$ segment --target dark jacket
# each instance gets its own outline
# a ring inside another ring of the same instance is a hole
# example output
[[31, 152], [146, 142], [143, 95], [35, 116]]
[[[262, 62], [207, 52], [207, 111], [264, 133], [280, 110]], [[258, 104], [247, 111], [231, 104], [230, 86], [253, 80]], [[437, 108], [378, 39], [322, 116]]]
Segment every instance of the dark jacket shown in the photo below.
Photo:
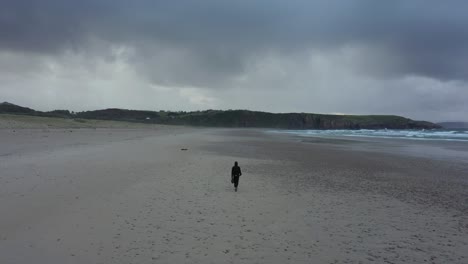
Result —
[[234, 166], [232, 167], [232, 171], [231, 175], [233, 176], [237, 176], [237, 177], [242, 175], [241, 170], [242, 169], [238, 166]]

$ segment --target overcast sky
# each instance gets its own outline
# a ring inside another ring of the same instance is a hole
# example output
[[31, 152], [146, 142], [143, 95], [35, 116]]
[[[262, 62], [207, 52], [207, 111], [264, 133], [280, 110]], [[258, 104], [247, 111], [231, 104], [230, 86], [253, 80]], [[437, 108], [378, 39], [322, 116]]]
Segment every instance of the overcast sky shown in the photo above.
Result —
[[431, 121], [468, 120], [468, 1], [460, 0], [399, 0], [386, 1], [364, 0], [180, 0], [174, 1], [102, 0], [0, 0], [0, 101], [7, 101], [40, 110], [67, 109], [78, 111], [113, 107], [150, 110], [247, 109], [277, 112], [298, 112], [364, 114], [394, 114]]

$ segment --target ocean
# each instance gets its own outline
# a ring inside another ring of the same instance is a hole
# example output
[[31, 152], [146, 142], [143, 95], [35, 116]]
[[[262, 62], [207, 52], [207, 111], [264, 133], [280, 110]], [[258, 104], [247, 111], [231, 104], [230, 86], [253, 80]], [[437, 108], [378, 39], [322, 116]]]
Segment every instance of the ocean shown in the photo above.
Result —
[[468, 130], [464, 129], [460, 130], [453, 129], [447, 130], [442, 129], [424, 130], [400, 130], [380, 129], [376, 130], [368, 129], [363, 129], [359, 130], [271, 130], [268, 132], [289, 134], [306, 137], [314, 137], [318, 136], [323, 137], [362, 137], [385, 138], [407, 139], [412, 140], [427, 140], [450, 141], [468, 141]]

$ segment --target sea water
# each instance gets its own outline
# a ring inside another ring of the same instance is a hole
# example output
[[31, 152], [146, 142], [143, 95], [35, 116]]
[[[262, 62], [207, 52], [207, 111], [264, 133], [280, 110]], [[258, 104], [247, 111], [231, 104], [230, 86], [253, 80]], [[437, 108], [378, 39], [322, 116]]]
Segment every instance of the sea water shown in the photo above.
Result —
[[362, 129], [360, 130], [270, 130], [270, 132], [277, 133], [293, 134], [294, 135], [307, 137], [310, 136], [314, 137], [318, 136], [325, 137], [332, 137], [336, 136], [343, 137], [365, 137], [388, 138], [408, 139], [417, 140], [434, 140], [457, 141], [468, 141], [468, 130], [454, 130], [456, 129], [448, 130], [438, 129], [424, 130], [404, 130], [378, 129], [374, 130], [370, 129]]

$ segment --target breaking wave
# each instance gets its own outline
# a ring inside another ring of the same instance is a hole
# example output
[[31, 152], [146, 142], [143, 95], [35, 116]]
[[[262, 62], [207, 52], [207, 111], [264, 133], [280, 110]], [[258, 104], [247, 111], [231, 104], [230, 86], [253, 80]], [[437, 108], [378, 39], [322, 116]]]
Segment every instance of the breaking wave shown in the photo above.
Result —
[[269, 132], [291, 134], [302, 136], [321, 136], [328, 137], [326, 136], [355, 137], [366, 137], [389, 138], [409, 139], [420, 140], [437, 140], [460, 141], [468, 141], [468, 130], [439, 130], [441, 129], [433, 130], [390, 130], [382, 129], [380, 130], [363, 129], [359, 130], [275, 130]]

